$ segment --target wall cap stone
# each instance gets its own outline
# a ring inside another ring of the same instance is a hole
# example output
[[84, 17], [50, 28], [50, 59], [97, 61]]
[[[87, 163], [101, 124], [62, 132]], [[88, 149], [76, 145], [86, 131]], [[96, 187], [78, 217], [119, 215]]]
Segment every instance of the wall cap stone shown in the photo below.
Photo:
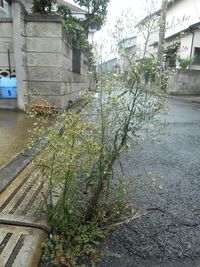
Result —
[[25, 17], [25, 21], [28, 22], [42, 22], [49, 23], [47, 22], [52, 23], [63, 23], [63, 19], [58, 15], [48, 15], [44, 14], [46, 15], [38, 14], [27, 14]]
[[13, 19], [11, 18], [0, 18], [0, 23], [12, 23], [13, 21]]
[[192, 73], [196, 74], [200, 74], [200, 70], [190, 69], [185, 70], [183, 69], [176, 69], [176, 73], [179, 74], [188, 74], [188, 75]]

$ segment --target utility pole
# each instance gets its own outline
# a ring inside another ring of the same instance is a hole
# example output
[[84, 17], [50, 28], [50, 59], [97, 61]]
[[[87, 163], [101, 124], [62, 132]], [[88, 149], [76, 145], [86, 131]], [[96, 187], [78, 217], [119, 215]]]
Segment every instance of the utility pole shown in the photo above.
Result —
[[166, 27], [166, 17], [168, 2], [168, 0], [162, 0], [161, 13], [160, 17], [159, 30], [159, 41], [158, 45], [157, 64], [157, 69], [160, 79], [159, 86], [161, 91], [165, 92], [166, 90], [166, 82], [163, 74], [164, 68], [164, 43]]
[[168, 2], [168, 0], [162, 0], [161, 13], [159, 26], [159, 35], [158, 52], [157, 57], [158, 65], [160, 69], [161, 73], [162, 71], [163, 64], [164, 48], [164, 42], [166, 27], [166, 17]]

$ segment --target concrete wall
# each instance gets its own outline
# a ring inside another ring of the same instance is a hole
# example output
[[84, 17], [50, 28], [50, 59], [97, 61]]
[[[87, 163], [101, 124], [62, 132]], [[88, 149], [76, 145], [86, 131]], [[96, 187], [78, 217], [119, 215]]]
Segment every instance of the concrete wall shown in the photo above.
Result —
[[185, 95], [190, 94], [200, 94], [200, 71], [198, 70], [176, 70], [176, 72], [174, 76], [171, 79], [169, 83], [169, 90], [171, 94], [181, 94]]
[[[12, 5], [12, 19], [8, 18], [0, 18], [0, 74], [8, 70], [8, 52], [5, 46], [5, 42], [9, 42], [13, 44], [10, 51], [11, 69], [14, 74], [15, 70], [17, 81], [17, 98], [18, 108], [23, 110], [27, 104], [42, 102], [47, 102], [56, 105], [58, 109], [62, 109], [68, 106], [68, 104], [75, 101], [80, 98], [81, 92], [89, 87], [88, 68], [88, 59], [86, 54], [81, 53], [80, 70], [80, 74], [72, 72], [72, 64], [73, 50], [72, 41], [69, 35], [65, 32], [61, 18], [55, 15], [51, 16], [43, 15], [31, 15], [27, 13], [23, 4], [17, 0], [13, 0]], [[31, 6], [31, 1], [29, 1], [29, 10]]]
[[72, 41], [68, 34], [64, 31], [62, 22], [59, 16], [52, 16], [26, 15], [26, 51], [27, 59], [26, 63], [27, 77], [27, 83], [28, 93], [26, 96], [27, 101], [34, 102], [41, 102], [45, 101], [51, 104], [55, 104], [59, 109], [64, 108], [72, 101], [76, 101], [80, 97], [81, 91], [88, 88], [88, 83], [87, 60], [82, 52], [81, 57], [81, 73], [79, 74], [72, 72]]
[[[1, 73], [5, 71], [5, 70], [8, 71], [8, 51], [5, 46], [5, 43], [9, 42], [9, 43], [13, 44], [13, 26], [12, 19], [4, 18], [0, 18], [0, 75], [1, 77]], [[15, 64], [13, 52], [13, 45], [10, 51], [11, 69], [12, 71], [15, 70]]]
[[80, 60], [81, 67], [80, 74], [74, 73], [72, 70], [72, 44], [70, 36], [65, 32], [63, 28], [62, 29], [61, 50], [61, 62], [62, 84], [62, 105], [63, 107], [67, 106], [69, 101], [73, 101], [73, 103], [76, 99], [80, 98], [81, 94], [82, 91], [88, 89], [89, 85], [88, 70], [88, 64], [87, 66], [88, 59], [86, 53], [82, 52], [81, 55], [81, 62]]

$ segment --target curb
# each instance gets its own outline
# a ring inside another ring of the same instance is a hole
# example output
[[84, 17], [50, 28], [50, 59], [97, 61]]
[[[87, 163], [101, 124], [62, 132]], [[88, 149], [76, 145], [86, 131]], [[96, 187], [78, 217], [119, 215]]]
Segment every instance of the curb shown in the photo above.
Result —
[[2, 193], [12, 182], [31, 162], [32, 160], [39, 152], [37, 149], [38, 142], [36, 142], [34, 146], [36, 147], [30, 149], [26, 149], [23, 151], [13, 159], [6, 164], [5, 166], [0, 169], [0, 193]]
[[193, 104], [194, 103], [200, 104], [200, 100], [192, 100]]
[[190, 96], [186, 97], [187, 96], [182, 96], [168, 95], [168, 99], [173, 99], [178, 101], [182, 101], [187, 103], [191, 103], [200, 104], [200, 97], [198, 96], [196, 96], [196, 99], [194, 96]]

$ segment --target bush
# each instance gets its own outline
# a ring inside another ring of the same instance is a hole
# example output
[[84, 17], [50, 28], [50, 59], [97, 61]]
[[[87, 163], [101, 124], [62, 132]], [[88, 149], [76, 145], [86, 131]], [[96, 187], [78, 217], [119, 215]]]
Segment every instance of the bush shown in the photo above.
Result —
[[56, 0], [33, 0], [33, 4], [32, 11], [34, 13], [45, 14], [49, 14], [51, 13], [53, 4], [57, 3], [56, 2]]
[[193, 59], [189, 58], [178, 58], [179, 66], [180, 64], [181, 69], [185, 70], [193, 63]]

